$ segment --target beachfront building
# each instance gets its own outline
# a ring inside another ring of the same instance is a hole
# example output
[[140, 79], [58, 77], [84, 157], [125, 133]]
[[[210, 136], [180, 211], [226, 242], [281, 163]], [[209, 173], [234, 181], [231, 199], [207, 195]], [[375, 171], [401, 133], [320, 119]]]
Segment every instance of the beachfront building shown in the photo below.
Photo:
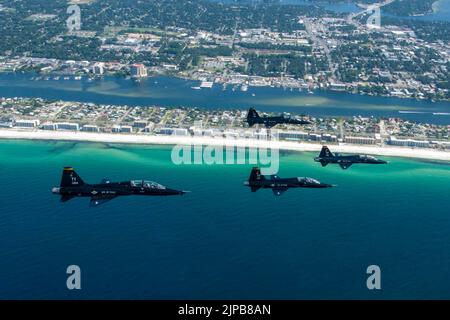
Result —
[[26, 120], [20, 119], [14, 121], [14, 127], [23, 128], [35, 128], [39, 126], [40, 122], [40, 121], [36, 119], [30, 120]]
[[4, 121], [0, 121], [0, 128], [11, 128], [13, 127], [13, 123], [12, 122]]
[[132, 126], [121, 126], [120, 128], [120, 132], [123, 133], [132, 133], [133, 131], [133, 130]]
[[98, 133], [100, 131], [98, 126], [94, 125], [85, 125], [82, 127], [82, 131], [89, 132], [93, 132]]
[[133, 127], [128, 125], [124, 126], [115, 125], [111, 128], [111, 132], [114, 133], [132, 133], [133, 131]]
[[299, 131], [282, 131], [284, 132], [279, 132], [279, 137], [281, 140], [298, 141], [304, 140], [308, 140], [308, 133]]
[[203, 136], [214, 137], [223, 137], [223, 131], [218, 129], [210, 128], [212, 129], [204, 129], [202, 133], [203, 133]]
[[320, 141], [322, 140], [322, 136], [321, 134], [309, 133], [308, 136], [308, 140], [313, 141]]
[[389, 145], [398, 146], [418, 148], [429, 148], [430, 146], [430, 141], [419, 140], [409, 139], [398, 139], [395, 137], [391, 137], [388, 142]]
[[163, 135], [171, 135], [182, 136], [186, 136], [190, 135], [188, 129], [180, 128], [161, 128], [155, 133]]
[[345, 137], [345, 142], [349, 144], [357, 144], [370, 145], [374, 145], [378, 142], [377, 141], [375, 138], [369, 137], [348, 136]]
[[139, 129], [145, 129], [145, 128], [147, 125], [148, 124], [147, 121], [141, 120], [137, 121], [136, 120], [133, 124], [133, 127]]
[[46, 130], [56, 131], [57, 129], [57, 124], [53, 123], [44, 123], [41, 127], [41, 129]]
[[449, 149], [450, 151], [450, 141], [431, 141], [431, 145], [432, 144], [438, 147], [439, 148], [445, 149]]
[[338, 142], [338, 139], [336, 135], [328, 134], [323, 134], [322, 137], [322, 141], [327, 142], [335, 143]]
[[114, 125], [111, 129], [112, 133], [120, 133], [121, 131], [121, 127], [117, 125]]
[[144, 132], [146, 133], [149, 133], [153, 131], [154, 127], [154, 124], [152, 123], [148, 125], [144, 128]]
[[66, 122], [62, 123], [58, 123], [56, 124], [57, 128], [57, 130], [70, 131], [79, 131], [80, 128], [78, 123], [71, 123]]

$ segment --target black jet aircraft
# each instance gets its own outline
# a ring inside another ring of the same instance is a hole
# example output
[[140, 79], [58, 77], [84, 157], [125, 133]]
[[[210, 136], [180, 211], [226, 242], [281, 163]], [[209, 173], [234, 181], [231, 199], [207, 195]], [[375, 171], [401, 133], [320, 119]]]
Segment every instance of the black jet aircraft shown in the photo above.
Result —
[[160, 196], [181, 195], [187, 192], [170, 189], [158, 183], [144, 180], [135, 180], [123, 182], [112, 182], [106, 179], [102, 180], [100, 184], [86, 184], [71, 167], [64, 167], [60, 187], [55, 187], [52, 189], [52, 193], [61, 195], [61, 202], [65, 202], [75, 197], [91, 197], [90, 204], [92, 206], [97, 206], [115, 198], [119, 196], [137, 195], [154, 196]]
[[291, 188], [328, 188], [333, 187], [333, 185], [327, 184], [322, 183], [314, 179], [306, 177], [280, 178], [275, 175], [267, 176], [261, 175], [260, 168], [254, 167], [251, 172], [249, 180], [244, 182], [246, 186], [250, 187], [252, 192], [256, 192], [261, 188], [265, 188], [272, 189], [274, 196], [280, 196], [286, 191]]
[[267, 117], [268, 116], [261, 117], [254, 108], [250, 108], [248, 112], [246, 121], [250, 127], [256, 124], [263, 124], [267, 128], [271, 128], [279, 124], [289, 124], [300, 125], [311, 124], [311, 122], [304, 120], [300, 120], [294, 119], [290, 117], [283, 116]]
[[387, 162], [376, 158], [372, 156], [368, 155], [341, 155], [337, 153], [335, 154], [332, 153], [327, 146], [323, 146], [320, 155], [314, 159], [316, 162], [320, 162], [323, 167], [327, 166], [330, 163], [336, 164], [335, 163], [339, 164], [342, 169], [347, 169], [353, 164], [387, 164]]

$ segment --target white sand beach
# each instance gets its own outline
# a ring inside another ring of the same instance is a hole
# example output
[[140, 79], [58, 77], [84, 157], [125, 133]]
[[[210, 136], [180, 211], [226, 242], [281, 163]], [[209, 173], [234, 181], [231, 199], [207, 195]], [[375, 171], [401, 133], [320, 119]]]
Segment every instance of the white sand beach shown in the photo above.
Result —
[[[309, 151], [316, 152], [320, 151], [322, 144], [282, 141], [272, 141], [241, 139], [233, 139], [202, 137], [180, 136], [149, 135], [143, 134], [120, 134], [98, 133], [57, 131], [31, 130], [0, 129], [0, 139], [44, 140], [57, 141], [71, 141], [105, 143], [130, 144], [163, 145], [185, 145], [198, 144], [216, 146], [245, 147], [256, 147], [295, 151]], [[446, 161], [450, 161], [450, 151], [444, 151], [422, 148], [393, 147], [389, 146], [368, 146], [357, 145], [341, 144], [330, 146], [332, 152], [351, 153], [377, 155], [393, 157], [399, 157]]]

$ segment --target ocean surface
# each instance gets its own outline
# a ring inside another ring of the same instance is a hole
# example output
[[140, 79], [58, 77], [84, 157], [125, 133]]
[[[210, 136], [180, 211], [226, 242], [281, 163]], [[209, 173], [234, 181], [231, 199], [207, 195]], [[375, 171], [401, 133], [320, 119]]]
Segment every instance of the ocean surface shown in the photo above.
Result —
[[305, 91], [266, 87], [250, 87], [245, 93], [238, 88], [233, 91], [230, 85], [224, 92], [222, 85], [216, 85], [211, 89], [195, 90], [191, 88], [200, 85], [199, 81], [184, 80], [171, 77], [153, 77], [143, 80], [139, 83], [122, 77], [108, 77], [91, 81], [86, 78], [75, 81], [73, 75], [68, 81], [61, 77], [57, 81], [54, 76], [48, 76], [48, 81], [43, 78], [36, 80], [37, 75], [32, 73], [0, 73], [0, 97], [40, 97], [52, 100], [91, 102], [102, 104], [108, 104], [142, 106], [156, 105], [170, 107], [198, 107], [206, 109], [247, 109], [254, 106], [259, 110], [270, 112], [288, 112], [294, 114], [306, 114], [318, 117], [349, 117], [353, 116], [398, 117], [412, 121], [450, 125], [450, 102], [441, 101], [437, 102], [383, 97], [365, 96], [347, 93], [317, 91], [313, 94], [309, 94]]
[[[391, 162], [386, 166], [353, 166], [346, 172], [335, 166], [322, 167], [314, 162], [312, 153], [282, 153], [279, 176], [309, 176], [327, 183], [338, 184], [337, 188], [320, 190], [292, 189], [280, 197], [274, 197], [268, 189], [252, 193], [244, 185], [252, 165], [193, 165], [175, 166], [170, 160], [171, 148], [167, 146], [133, 146], [80, 143], [0, 141], [0, 298], [57, 299], [92, 298], [157, 299], [269, 299], [354, 298], [358, 299], [433, 298], [450, 298], [450, 213], [449, 206], [450, 168], [448, 164], [396, 158], [383, 158]], [[58, 186], [63, 166], [73, 166], [85, 181], [95, 183], [106, 177], [112, 180], [150, 179], [171, 187], [193, 191], [185, 196], [161, 198], [143, 197], [121, 197], [96, 208], [89, 207], [87, 199], [74, 199], [66, 203], [59, 203], [59, 197], [51, 193], [51, 187]], [[369, 291], [366, 287], [366, 268], [373, 264], [381, 266], [381, 291]], [[81, 267], [81, 291], [66, 290], [66, 267], [73, 264]]]

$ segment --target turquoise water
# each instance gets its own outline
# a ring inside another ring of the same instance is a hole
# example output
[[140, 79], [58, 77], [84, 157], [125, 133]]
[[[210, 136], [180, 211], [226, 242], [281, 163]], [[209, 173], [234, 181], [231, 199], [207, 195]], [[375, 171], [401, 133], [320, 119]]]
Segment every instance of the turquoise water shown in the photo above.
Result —
[[[281, 197], [274, 197], [267, 189], [252, 194], [242, 183], [247, 177], [251, 166], [225, 165], [174, 166], [170, 160], [170, 147], [150, 146], [133, 146], [75, 143], [0, 141], [0, 298], [118, 298], [179, 299], [212, 298], [238, 299], [381, 298], [450, 298], [450, 211], [448, 207], [450, 165], [395, 158], [384, 158], [391, 162], [386, 166], [354, 166], [347, 171], [331, 166], [323, 168], [312, 161], [312, 153], [282, 153], [280, 176], [310, 176], [327, 183], [338, 184], [337, 188], [320, 190], [289, 190]], [[154, 180], [171, 187], [193, 191], [182, 197], [158, 198], [122, 197], [95, 208], [89, 208], [87, 199], [75, 199], [63, 204], [51, 192], [51, 187], [59, 184], [62, 166], [73, 166], [85, 181], [95, 183], [106, 177], [115, 180], [142, 178]], [[82, 272], [82, 290], [74, 292], [65, 289], [66, 267], [72, 264], [80, 265]], [[380, 265], [382, 273], [382, 291], [373, 292], [366, 289], [366, 267], [372, 264]]]
[[[450, 102], [436, 102], [407, 99], [365, 96], [343, 93], [318, 91], [313, 95], [295, 90], [286, 90], [279, 88], [262, 87], [257, 88], [251, 87], [246, 93], [239, 90], [233, 91], [230, 86], [224, 92], [221, 85], [216, 85], [211, 89], [193, 90], [191, 87], [200, 85], [198, 81], [190, 81], [167, 77], [159, 77], [146, 79], [139, 83], [119, 77], [106, 77], [100, 80], [89, 81], [85, 78], [80, 81], [72, 80], [42, 80], [36, 81], [30, 80], [37, 75], [29, 73], [0, 74], [0, 97], [40, 97], [48, 99], [71, 101], [92, 102], [102, 104], [145, 106], [155, 105], [171, 107], [178, 106], [197, 107], [208, 109], [247, 109], [255, 106], [258, 110], [274, 112], [289, 112], [295, 114], [306, 114], [319, 117], [332, 116], [338, 116], [351, 117], [356, 115], [382, 117], [399, 117], [413, 121], [440, 124], [450, 124]], [[399, 113], [405, 111], [409, 113]]]

